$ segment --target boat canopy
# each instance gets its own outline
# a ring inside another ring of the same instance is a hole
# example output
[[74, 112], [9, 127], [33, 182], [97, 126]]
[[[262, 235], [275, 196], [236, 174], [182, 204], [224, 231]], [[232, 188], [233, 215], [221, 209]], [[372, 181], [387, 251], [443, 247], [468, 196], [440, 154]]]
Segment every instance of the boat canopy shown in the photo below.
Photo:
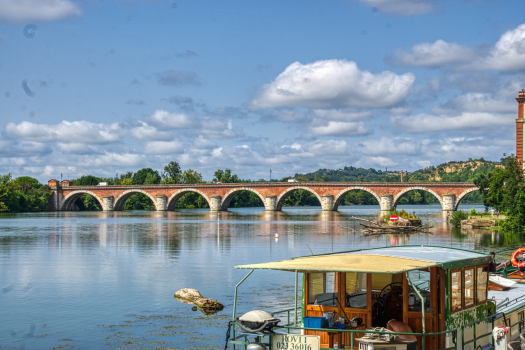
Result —
[[304, 273], [320, 271], [335, 272], [359, 272], [392, 274], [436, 266], [444, 268], [452, 268], [489, 262], [493, 260], [491, 255], [475, 252], [452, 248], [424, 246], [405, 246], [401, 247], [392, 247], [369, 249], [321, 255], [316, 255], [301, 257], [275, 262], [236, 266], [239, 269], [265, 269], [291, 271], [296, 271]]

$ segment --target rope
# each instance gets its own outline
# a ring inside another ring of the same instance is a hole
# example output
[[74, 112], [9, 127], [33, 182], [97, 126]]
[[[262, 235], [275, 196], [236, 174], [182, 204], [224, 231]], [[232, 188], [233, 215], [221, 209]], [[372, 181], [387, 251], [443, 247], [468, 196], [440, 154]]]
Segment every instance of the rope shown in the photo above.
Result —
[[230, 337], [230, 335], [231, 327], [234, 322], [235, 321], [230, 321], [228, 324], [228, 328], [227, 328], [225, 344], [224, 350], [227, 350], [228, 346], [228, 341]]

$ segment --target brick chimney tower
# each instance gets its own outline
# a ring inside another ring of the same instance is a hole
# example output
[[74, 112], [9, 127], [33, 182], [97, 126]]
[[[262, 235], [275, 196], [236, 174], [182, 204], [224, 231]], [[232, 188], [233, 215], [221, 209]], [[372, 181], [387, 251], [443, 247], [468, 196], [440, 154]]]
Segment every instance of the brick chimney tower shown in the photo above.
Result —
[[525, 169], [524, 162], [523, 146], [524, 140], [524, 121], [525, 123], [524, 114], [525, 90], [519, 92], [519, 97], [515, 99], [519, 102], [518, 109], [518, 117], [516, 120], [516, 156], [519, 162], [523, 169]]

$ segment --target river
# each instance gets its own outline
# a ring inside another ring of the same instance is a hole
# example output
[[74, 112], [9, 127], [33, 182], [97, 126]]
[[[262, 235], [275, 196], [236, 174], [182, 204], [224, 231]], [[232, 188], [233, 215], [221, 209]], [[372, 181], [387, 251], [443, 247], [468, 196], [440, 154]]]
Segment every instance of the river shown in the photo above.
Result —
[[[357, 222], [347, 220], [352, 216], [372, 218], [378, 214], [378, 206], [343, 206], [338, 213], [321, 212], [320, 207], [285, 208], [283, 212], [269, 213], [260, 208], [235, 209], [217, 214], [204, 210], [183, 210], [175, 212], [61, 212], [0, 215], [0, 349], [217, 349], [223, 347], [227, 322], [231, 319], [234, 286], [248, 271], [234, 269], [235, 265], [280, 260], [296, 256], [360, 248], [408, 244], [450, 246], [487, 251], [494, 247], [504, 247], [523, 239], [483, 230], [453, 230], [445, 221], [439, 205], [411, 206], [398, 206], [429, 220], [437, 221], [431, 232], [408, 235], [363, 236]], [[286, 272], [255, 271], [239, 289], [238, 313], [259, 309], [270, 311], [292, 306], [294, 275]], [[227, 306], [216, 315], [207, 316], [174, 299], [174, 292], [182, 288], [197, 288], [204, 296], [214, 298]], [[469, 204], [459, 208], [483, 210], [483, 206]]]

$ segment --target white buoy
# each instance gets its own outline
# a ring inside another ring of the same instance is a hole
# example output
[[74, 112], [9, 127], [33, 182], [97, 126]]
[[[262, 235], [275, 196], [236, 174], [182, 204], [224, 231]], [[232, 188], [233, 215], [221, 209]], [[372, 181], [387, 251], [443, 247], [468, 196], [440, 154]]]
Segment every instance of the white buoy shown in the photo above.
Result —
[[276, 233], [275, 236], [275, 238], [279, 238], [279, 234]]

